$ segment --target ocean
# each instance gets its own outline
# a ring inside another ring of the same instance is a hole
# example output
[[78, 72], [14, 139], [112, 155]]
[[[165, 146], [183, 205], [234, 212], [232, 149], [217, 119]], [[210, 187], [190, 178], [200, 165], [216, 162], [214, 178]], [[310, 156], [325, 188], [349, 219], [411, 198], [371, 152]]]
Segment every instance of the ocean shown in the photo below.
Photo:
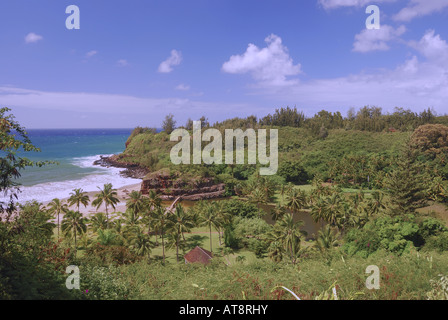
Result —
[[40, 168], [34, 167], [29, 167], [21, 171], [21, 177], [17, 180], [21, 185], [19, 196], [20, 203], [32, 200], [37, 200], [41, 202], [49, 201], [55, 198], [67, 198], [74, 188], [81, 188], [85, 191], [96, 191], [106, 183], [112, 183], [113, 187], [117, 188], [142, 182], [142, 180], [122, 177], [119, 173], [123, 168], [106, 168], [92, 165], [95, 160], [99, 160], [101, 156], [108, 156], [123, 152], [125, 148], [125, 143], [133, 129], [27, 129], [28, 135], [34, 145], [42, 150], [39, 152], [29, 152], [21, 155], [35, 161], [49, 160], [59, 162], [59, 165], [48, 165]]

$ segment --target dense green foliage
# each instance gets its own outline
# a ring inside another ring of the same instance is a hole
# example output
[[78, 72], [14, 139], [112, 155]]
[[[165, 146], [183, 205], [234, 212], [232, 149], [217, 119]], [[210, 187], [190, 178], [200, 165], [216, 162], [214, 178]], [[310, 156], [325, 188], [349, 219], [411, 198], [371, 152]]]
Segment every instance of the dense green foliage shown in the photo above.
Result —
[[19, 155], [20, 152], [39, 152], [40, 150], [31, 143], [24, 128], [16, 121], [14, 116], [8, 112], [12, 111], [8, 108], [1, 108], [0, 111], [0, 193], [10, 199], [5, 203], [0, 201], [0, 215], [5, 212], [9, 214], [13, 212], [15, 208], [15, 201], [20, 190], [15, 180], [22, 175], [20, 171], [30, 166], [42, 166], [48, 162], [34, 162], [23, 156]]
[[[226, 184], [226, 199], [200, 201], [189, 207], [181, 201], [170, 208], [153, 189], [147, 196], [135, 191], [126, 196], [126, 212], [115, 212], [119, 194], [111, 184], [105, 184], [91, 200], [82, 189], [74, 189], [66, 201], [53, 199], [46, 208], [36, 201], [21, 206], [0, 221], [0, 299], [294, 299], [281, 286], [287, 287], [304, 299], [330, 299], [334, 287], [340, 299], [433, 299], [447, 297], [443, 275], [448, 275], [448, 229], [444, 220], [446, 214], [417, 211], [429, 204], [448, 204], [446, 158], [448, 154], [447, 127], [433, 123], [443, 122], [446, 117], [437, 117], [429, 110], [418, 114], [399, 109], [392, 115], [382, 115], [380, 109], [366, 107], [343, 118], [341, 114], [322, 111], [312, 118], [307, 118], [295, 109], [283, 108], [259, 121], [253, 116], [244, 119], [234, 118], [213, 125], [217, 128], [279, 128], [280, 165], [277, 176], [260, 176], [255, 165], [223, 165], [173, 166], [168, 158], [172, 144], [167, 133], [176, 126], [173, 117], [167, 116], [170, 127], [159, 133], [152, 129], [136, 128], [129, 138], [125, 152], [117, 157], [121, 161], [140, 165], [151, 170], [150, 176], [163, 172], [172, 179], [183, 179], [193, 183], [204, 177], [211, 177]], [[214, 257], [208, 265], [185, 264], [183, 256], [197, 246], [210, 250]], [[65, 268], [70, 265], [80, 266], [81, 289], [71, 291], [65, 288]], [[380, 290], [368, 290], [365, 285], [367, 265], [376, 265], [380, 268], [381, 286]], [[106, 211], [87, 216], [80, 213], [80, 207], [90, 205]], [[2, 143], [2, 151], [14, 153], [21, 142]], [[305, 232], [304, 216], [308, 216], [317, 227], [311, 234]], [[7, 118], [3, 141], [14, 141]], [[6, 178], [4, 189], [14, 187], [9, 170], [2, 171]], [[204, 116], [201, 121], [204, 128], [210, 125]], [[29, 140], [27, 151], [34, 150]]]
[[65, 287], [65, 278], [64, 273], [68, 260], [70, 250], [62, 247], [52, 239], [54, 224], [48, 222], [51, 217], [38, 203], [33, 202], [21, 207], [20, 214], [0, 223], [0, 299], [68, 299], [73, 296]]
[[[188, 264], [172, 264], [164, 266], [156, 263], [149, 265], [143, 262], [119, 267], [120, 275], [116, 271], [116, 267], [110, 267], [109, 274], [119, 276], [113, 283], [111, 276], [108, 284], [104, 284], [104, 288], [110, 288], [122, 282], [126, 282], [129, 293], [128, 299], [139, 299], [162, 300], [172, 299], [201, 300], [207, 299], [236, 300], [246, 299], [253, 300], [294, 300], [293, 296], [278, 286], [284, 286], [295, 292], [302, 300], [315, 299], [324, 299], [326, 295], [335, 285], [338, 298], [342, 300], [361, 299], [379, 299], [383, 300], [410, 299], [427, 299], [429, 294], [433, 296], [443, 294], [444, 290], [434, 285], [440, 278], [439, 274], [447, 274], [448, 263], [447, 256], [438, 254], [424, 255], [415, 252], [397, 257], [380, 250], [368, 258], [355, 257], [345, 257], [335, 252], [324, 259], [310, 257], [302, 260], [298, 266], [287, 263], [278, 263], [266, 260], [260, 260], [250, 263], [244, 262], [226, 266], [224, 259], [207, 266]], [[381, 290], [368, 290], [365, 285], [366, 279], [365, 268], [369, 265], [377, 265], [381, 272]], [[99, 288], [100, 292], [89, 291], [85, 296], [110, 295]]]

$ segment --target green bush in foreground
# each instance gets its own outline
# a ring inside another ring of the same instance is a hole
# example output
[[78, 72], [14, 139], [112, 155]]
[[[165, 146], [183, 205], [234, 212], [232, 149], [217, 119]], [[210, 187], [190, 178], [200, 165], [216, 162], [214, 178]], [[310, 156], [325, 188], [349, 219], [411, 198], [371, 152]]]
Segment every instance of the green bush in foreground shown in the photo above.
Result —
[[416, 217], [412, 215], [408, 215], [403, 217], [392, 217], [384, 216], [369, 222], [361, 229], [353, 229], [348, 232], [345, 238], [345, 243], [342, 247], [343, 251], [350, 255], [357, 255], [361, 257], [367, 257], [378, 250], [385, 250], [392, 253], [400, 255], [406, 252], [409, 253], [413, 248], [429, 250], [437, 250], [441, 252], [448, 250], [448, 232], [441, 222], [432, 218], [427, 218], [417, 224]]
[[[448, 256], [434, 253], [425, 256], [416, 252], [395, 256], [380, 250], [366, 259], [359, 257], [344, 257], [336, 249], [328, 258], [314, 257], [302, 260], [296, 266], [286, 263], [274, 263], [266, 259], [248, 263], [234, 263], [228, 266], [217, 257], [209, 266], [187, 264], [169, 265], [138, 263], [119, 267], [120, 279], [130, 284], [129, 299], [185, 299], [189, 300], [214, 299], [230, 300], [237, 299], [285, 299], [290, 300], [295, 298], [277, 286], [284, 286], [295, 292], [302, 300], [315, 299], [324, 293], [335, 284], [338, 299], [427, 299], [427, 294], [433, 289], [431, 280], [439, 279], [439, 274], [446, 274], [448, 270]], [[377, 265], [380, 271], [380, 290], [368, 290], [365, 284], [368, 276], [365, 272], [368, 265]]]

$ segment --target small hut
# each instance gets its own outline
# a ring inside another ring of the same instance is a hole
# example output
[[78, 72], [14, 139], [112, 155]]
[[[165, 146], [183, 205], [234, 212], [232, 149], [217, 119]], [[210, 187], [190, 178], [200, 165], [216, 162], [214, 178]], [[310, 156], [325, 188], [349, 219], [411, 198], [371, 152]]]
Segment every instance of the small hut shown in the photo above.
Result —
[[189, 252], [184, 256], [185, 261], [186, 265], [188, 263], [200, 263], [205, 265], [208, 264], [213, 257], [213, 253], [198, 246], [197, 246]]

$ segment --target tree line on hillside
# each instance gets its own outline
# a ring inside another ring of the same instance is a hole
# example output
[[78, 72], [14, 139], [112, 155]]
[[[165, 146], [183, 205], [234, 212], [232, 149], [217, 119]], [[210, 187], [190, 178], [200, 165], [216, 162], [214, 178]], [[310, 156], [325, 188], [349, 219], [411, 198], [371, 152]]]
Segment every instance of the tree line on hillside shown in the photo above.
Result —
[[367, 131], [373, 132], [392, 131], [412, 131], [419, 126], [426, 124], [437, 123], [448, 123], [448, 116], [438, 116], [429, 108], [420, 113], [414, 112], [408, 109], [396, 108], [392, 114], [383, 114], [381, 108], [377, 107], [365, 106], [357, 112], [352, 107], [348, 112], [347, 116], [344, 118], [340, 112], [329, 112], [324, 110], [320, 111], [311, 118], [306, 118], [303, 113], [294, 108], [283, 108], [277, 109], [273, 115], [268, 115], [259, 120], [260, 125], [302, 127], [307, 128], [317, 134], [321, 131], [322, 127], [328, 129], [339, 129]]
[[[429, 108], [421, 112], [414, 112], [409, 109], [399, 108], [395, 108], [393, 113], [384, 114], [382, 108], [371, 106], [366, 106], [357, 111], [353, 108], [350, 109], [345, 117], [339, 111], [335, 112], [330, 112], [325, 110], [321, 110], [312, 117], [306, 117], [304, 113], [296, 108], [285, 107], [277, 108], [273, 114], [269, 114], [259, 119], [253, 115], [243, 118], [233, 118], [218, 122], [213, 123], [213, 128], [255, 128], [259, 126], [271, 126], [305, 128], [311, 130], [314, 134], [325, 136], [325, 130], [337, 129], [356, 130], [374, 132], [393, 131], [413, 131], [418, 127], [425, 124], [443, 124], [448, 125], [448, 115], [437, 115], [434, 111]], [[173, 115], [169, 113], [164, 120], [162, 126], [163, 130], [169, 134], [176, 128], [176, 122]], [[202, 128], [211, 127], [207, 117], [203, 116], [199, 120], [202, 124]], [[186, 124], [181, 127], [188, 130], [192, 130], [193, 121], [189, 118]]]

